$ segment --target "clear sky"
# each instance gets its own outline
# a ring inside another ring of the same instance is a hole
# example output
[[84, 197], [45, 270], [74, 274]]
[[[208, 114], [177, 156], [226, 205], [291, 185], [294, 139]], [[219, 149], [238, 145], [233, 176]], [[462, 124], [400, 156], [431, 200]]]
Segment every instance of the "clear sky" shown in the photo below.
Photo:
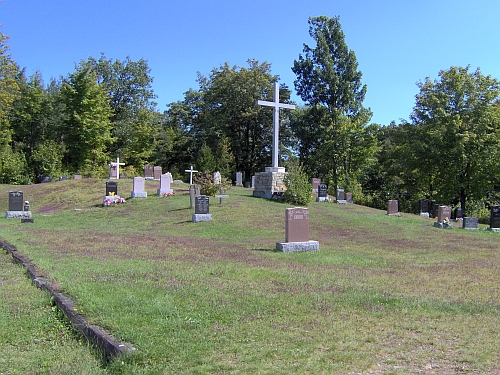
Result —
[[286, 1], [268, 0], [134, 0], [0, 0], [0, 31], [10, 36], [11, 57], [30, 75], [39, 69], [45, 81], [67, 75], [74, 71], [75, 64], [91, 56], [98, 58], [102, 52], [109, 58], [123, 60], [128, 56], [135, 61], [143, 58], [148, 61], [159, 110], [166, 110], [166, 104], [183, 99], [183, 93], [191, 88], [197, 89], [197, 72], [207, 76], [212, 69], [226, 63], [246, 67], [249, 58], [272, 63], [272, 73], [280, 76], [280, 81], [292, 89], [292, 99], [302, 104], [294, 92], [295, 74], [290, 70], [303, 48], [303, 44], [315, 45], [308, 34], [308, 17], [322, 15], [330, 17], [339, 15], [348, 47], [355, 52], [367, 91], [364, 105], [373, 111], [372, 121], [387, 126], [392, 120], [409, 119], [418, 91], [417, 82], [429, 77], [436, 79], [439, 71], [455, 66], [471, 66], [471, 71], [479, 67], [482, 73], [500, 79], [500, 0], [290, 0]]

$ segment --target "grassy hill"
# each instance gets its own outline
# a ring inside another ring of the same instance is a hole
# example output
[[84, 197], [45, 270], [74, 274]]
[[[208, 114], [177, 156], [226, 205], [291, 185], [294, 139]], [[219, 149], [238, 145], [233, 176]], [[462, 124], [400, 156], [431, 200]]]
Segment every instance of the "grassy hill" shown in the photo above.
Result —
[[[387, 216], [384, 211], [353, 205], [310, 203], [310, 239], [320, 241], [320, 252], [286, 254], [275, 251], [275, 242], [284, 241], [285, 204], [251, 197], [251, 189], [232, 187], [222, 206], [212, 197], [210, 209], [213, 218], [211, 222], [192, 223], [187, 184], [174, 184], [175, 196], [155, 197], [158, 181], [146, 181], [147, 199], [134, 199], [112, 207], [101, 207], [106, 180], [86, 179], [18, 187], [0, 185], [0, 212], [7, 211], [9, 190], [21, 190], [30, 202], [35, 224], [23, 224], [17, 219], [0, 219], [0, 237], [13, 244], [39, 267], [40, 272], [72, 299], [89, 322], [100, 326], [118, 338], [134, 345], [136, 353], [103, 369], [96, 367], [96, 373], [145, 374], [184, 373], [188, 374], [363, 373], [429, 373], [450, 374], [463, 371], [486, 373], [498, 371], [500, 337], [496, 328], [500, 322], [500, 292], [499, 273], [500, 233], [434, 228], [432, 220], [413, 215]], [[130, 197], [132, 180], [119, 180], [119, 195]]]

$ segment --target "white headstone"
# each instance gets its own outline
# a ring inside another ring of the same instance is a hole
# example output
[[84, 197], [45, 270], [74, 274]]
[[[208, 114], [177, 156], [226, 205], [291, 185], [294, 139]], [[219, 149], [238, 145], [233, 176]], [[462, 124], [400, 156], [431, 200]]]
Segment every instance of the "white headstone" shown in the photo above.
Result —
[[221, 175], [219, 171], [218, 171], [213, 174], [214, 184], [219, 185], [217, 184], [221, 184]]
[[133, 190], [131, 193], [131, 197], [134, 198], [145, 198], [147, 197], [147, 193], [145, 190], [145, 178], [141, 177], [134, 177], [133, 182]]
[[165, 173], [167, 174], [162, 174], [160, 177], [160, 189], [157, 190], [157, 194], [160, 195], [169, 195], [173, 194], [173, 190], [171, 189], [170, 184], [174, 181], [170, 172]]
[[295, 109], [295, 105], [285, 104], [279, 102], [279, 86], [278, 82], [274, 82], [274, 100], [273, 102], [258, 100], [258, 104], [260, 105], [273, 107], [274, 111], [273, 116], [273, 136], [272, 159], [272, 172], [284, 172], [284, 168], [280, 168], [278, 165], [279, 137], [279, 109], [282, 108]]
[[236, 172], [236, 186], [243, 186], [242, 179], [242, 172]]

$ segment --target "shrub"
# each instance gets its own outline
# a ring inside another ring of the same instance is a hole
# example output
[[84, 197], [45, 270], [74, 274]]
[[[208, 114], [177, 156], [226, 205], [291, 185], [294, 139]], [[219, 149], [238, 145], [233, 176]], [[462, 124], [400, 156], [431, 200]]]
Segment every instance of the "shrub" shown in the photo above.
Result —
[[311, 202], [312, 198], [312, 186], [307, 175], [300, 164], [290, 164], [288, 168], [288, 172], [284, 179], [284, 183], [287, 189], [284, 193], [283, 198], [284, 201], [289, 203], [294, 204], [301, 206], [307, 206]]

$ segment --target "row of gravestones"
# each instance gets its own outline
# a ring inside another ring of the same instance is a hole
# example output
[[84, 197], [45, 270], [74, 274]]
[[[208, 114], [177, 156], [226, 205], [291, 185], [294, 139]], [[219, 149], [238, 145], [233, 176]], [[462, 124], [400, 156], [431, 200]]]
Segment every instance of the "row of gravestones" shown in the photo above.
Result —
[[[453, 220], [451, 207], [446, 205], [434, 204], [433, 207], [433, 212], [437, 220], [433, 225], [441, 228], [454, 227], [450, 221]], [[479, 229], [478, 225], [479, 221], [477, 217], [462, 217], [462, 211], [460, 210], [455, 213], [455, 220], [462, 220], [462, 227], [465, 229]], [[490, 227], [486, 229], [496, 231], [500, 231], [500, 206], [492, 206], [490, 209]], [[398, 200], [389, 200], [387, 214], [390, 215], [394, 215], [398, 214]], [[419, 209], [420, 213], [428, 213], [429, 208], [427, 199], [419, 199]]]
[[[317, 202], [321, 202], [328, 201], [328, 184], [321, 183], [321, 179], [317, 178], [312, 178], [312, 186], [313, 192], [317, 192], [318, 195], [316, 199]], [[336, 202], [342, 204], [353, 203], [352, 194], [351, 192], [345, 192], [344, 189], [338, 188], [336, 192]]]

